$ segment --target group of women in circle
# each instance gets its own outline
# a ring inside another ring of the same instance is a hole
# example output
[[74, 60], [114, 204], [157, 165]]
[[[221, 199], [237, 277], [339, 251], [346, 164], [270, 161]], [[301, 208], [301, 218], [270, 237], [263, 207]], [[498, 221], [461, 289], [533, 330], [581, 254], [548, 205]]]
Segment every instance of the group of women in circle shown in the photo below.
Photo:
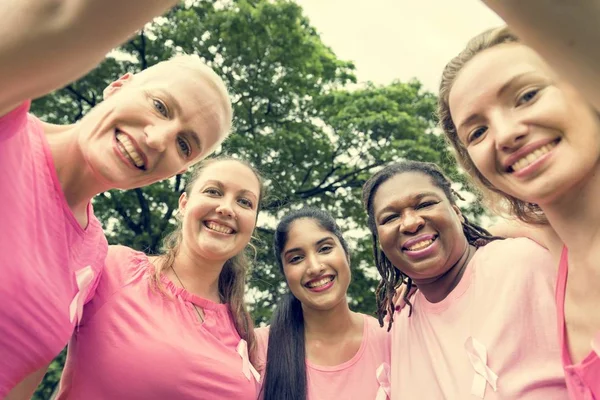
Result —
[[[599, 10], [589, 1], [571, 7], [558, 0], [484, 1], [510, 24], [476, 36], [443, 70], [438, 111], [442, 128], [460, 163], [491, 203], [516, 218], [487, 230], [469, 221], [456, 204], [457, 196], [443, 172], [434, 164], [403, 160], [383, 167], [365, 182], [362, 194], [380, 283], [376, 290], [378, 319], [351, 311], [347, 300], [352, 256], [340, 228], [329, 213], [309, 206], [286, 214], [277, 224], [272, 248], [289, 291], [278, 303], [269, 326], [255, 329], [244, 300], [253, 235], [264, 191], [261, 175], [249, 164], [237, 158], [205, 158], [225, 140], [231, 127], [232, 108], [224, 81], [195, 56], [179, 56], [113, 82], [104, 92], [104, 100], [73, 126], [51, 125], [29, 114], [30, 100], [78, 77], [142, 23], [172, 7], [174, 1], [114, 3], [71, 0], [64, 3], [78, 8], [43, 6], [45, 2], [14, 2], [10, 4], [12, 35], [2, 36], [0, 115], [0, 262], [3, 277], [0, 289], [0, 398], [28, 399], [52, 360], [68, 342], [68, 354], [58, 393], [58, 399], [470, 399], [600, 399], [600, 289], [600, 269], [593, 263], [600, 250], [596, 232], [600, 209], [594, 202], [600, 192], [600, 92], [592, 62], [598, 61], [593, 38]], [[161, 255], [148, 255], [125, 246], [108, 246], [90, 200], [103, 190], [136, 188], [179, 174], [200, 160], [179, 199], [178, 228], [165, 239]], [[557, 27], [560, 6], [576, 21]], [[79, 44], [89, 41], [95, 44], [83, 52]], [[48, 47], [56, 53], [48, 60]]]

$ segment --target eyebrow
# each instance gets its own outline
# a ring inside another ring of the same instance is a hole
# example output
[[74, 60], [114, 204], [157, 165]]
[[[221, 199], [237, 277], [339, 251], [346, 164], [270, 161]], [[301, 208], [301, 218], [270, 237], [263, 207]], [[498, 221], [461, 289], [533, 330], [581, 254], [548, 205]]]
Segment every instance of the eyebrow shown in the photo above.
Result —
[[[163, 89], [158, 89], [168, 100], [174, 110], [178, 114], [183, 114], [183, 110], [180, 104], [174, 96], [167, 91]], [[185, 130], [181, 132], [187, 136], [191, 137], [196, 145], [200, 152], [202, 151], [202, 143], [199, 136], [195, 131], [191, 130]]]
[[[408, 197], [412, 202], [416, 202], [421, 200], [426, 197], [434, 197], [438, 199], [440, 199], [440, 198], [439, 194], [434, 192], [426, 191], [415, 195], [409, 196]], [[384, 207], [380, 212], [378, 212], [376, 216], [377, 218], [381, 216], [381, 214], [382, 214], [388, 211], [393, 208], [395, 208], [391, 205]]]
[[[319, 240], [315, 243], [315, 246], [317, 246], [329, 240], [333, 240], [333, 236], [332, 238], [330, 235]], [[291, 253], [303, 250], [300, 248], [293, 248], [284, 252], [284, 257]]]
[[[514, 76], [508, 81], [504, 83], [496, 93], [496, 98], [503, 96], [507, 90], [513, 86], [520, 80], [529, 75], [536, 74], [532, 71], [527, 71], [529, 72], [524, 72]], [[481, 117], [476, 113], [472, 114], [457, 126], [457, 133], [462, 127], [470, 125], [474, 121]]]

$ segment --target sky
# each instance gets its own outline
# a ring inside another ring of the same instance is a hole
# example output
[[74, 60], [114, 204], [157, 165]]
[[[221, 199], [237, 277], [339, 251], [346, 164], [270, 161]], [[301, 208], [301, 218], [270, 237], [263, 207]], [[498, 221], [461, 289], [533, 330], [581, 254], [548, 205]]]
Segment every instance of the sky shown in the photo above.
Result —
[[331, 48], [340, 59], [354, 61], [359, 82], [370, 81], [381, 84], [387, 84], [396, 79], [404, 81], [416, 78], [422, 82], [427, 90], [436, 92], [442, 71], [447, 62], [462, 50], [470, 38], [486, 29], [501, 25], [502, 21], [478, 0], [296, 0], [320, 35], [323, 42]]

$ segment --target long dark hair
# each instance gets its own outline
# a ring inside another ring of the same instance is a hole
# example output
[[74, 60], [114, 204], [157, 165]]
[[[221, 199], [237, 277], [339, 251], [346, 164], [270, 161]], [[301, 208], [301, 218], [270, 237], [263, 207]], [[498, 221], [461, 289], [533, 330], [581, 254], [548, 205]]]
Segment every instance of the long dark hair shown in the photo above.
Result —
[[[263, 379], [263, 388], [264, 400], [307, 400], [307, 383], [304, 320], [301, 302], [290, 292], [282, 297], [275, 310], [270, 325], [266, 367]], [[349, 253], [347, 243], [334, 219], [329, 213], [313, 207], [307, 207], [299, 210], [293, 211], [283, 217], [277, 226], [274, 237], [274, 253], [281, 273], [283, 274], [283, 263], [281, 254], [288, 240], [289, 231], [293, 222], [299, 219], [308, 219], [312, 220], [325, 230], [335, 235], [338, 239], [348, 258]]]
[[[381, 278], [376, 291], [378, 320], [383, 327], [383, 320], [389, 309], [394, 311], [394, 297], [396, 290], [402, 283], [406, 283], [407, 287], [404, 293], [404, 300], [410, 309], [409, 316], [412, 312], [412, 305], [408, 297], [413, 284], [412, 280], [393, 265], [380, 247], [373, 207], [373, 199], [378, 189], [384, 182], [397, 175], [412, 172], [424, 174], [430, 177], [433, 184], [443, 191], [445, 195], [452, 205], [456, 205], [456, 197], [461, 198], [451, 187], [451, 182], [444, 174], [438, 166], [432, 163], [412, 161], [402, 161], [387, 166], [371, 177], [364, 185], [362, 195], [363, 203], [368, 215], [368, 226], [372, 234], [374, 259]], [[491, 241], [502, 238], [491, 235], [487, 230], [471, 222], [463, 215], [462, 225], [464, 234], [469, 244], [478, 247], [484, 246]], [[393, 321], [393, 312], [390, 312], [388, 331], [392, 328]]]

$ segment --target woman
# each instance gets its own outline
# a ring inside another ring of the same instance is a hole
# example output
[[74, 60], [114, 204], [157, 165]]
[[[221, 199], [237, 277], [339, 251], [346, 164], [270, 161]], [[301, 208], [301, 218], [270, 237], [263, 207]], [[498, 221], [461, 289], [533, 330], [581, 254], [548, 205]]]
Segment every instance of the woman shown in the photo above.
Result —
[[368, 224], [372, 234], [375, 259], [381, 278], [377, 293], [380, 322], [393, 301], [396, 288], [405, 280], [409, 291], [414, 283], [419, 289], [403, 310], [391, 316], [389, 322], [392, 332], [391, 382], [393, 399], [464, 399], [469, 398], [502, 399], [565, 399], [567, 394], [556, 337], [552, 331], [556, 325], [556, 316], [553, 308], [554, 270], [549, 256], [543, 248], [526, 238], [497, 240], [482, 228], [469, 222], [456, 205], [450, 182], [434, 164], [408, 161], [387, 166], [368, 180], [363, 189], [363, 202], [368, 214]]
[[258, 344], [258, 365], [265, 370], [262, 384], [261, 397], [266, 400], [345, 399], [369, 399], [386, 400], [389, 393], [388, 370], [390, 352], [388, 335], [372, 317], [350, 311], [347, 300], [347, 290], [351, 280], [350, 259], [347, 244], [333, 218], [326, 212], [313, 208], [303, 208], [286, 215], [278, 224], [274, 239], [274, 251], [280, 270], [283, 274], [290, 292], [282, 298], [275, 311], [270, 327], [256, 329]]
[[173, 176], [207, 155], [227, 136], [231, 123], [231, 108], [227, 92], [221, 79], [196, 57], [184, 56], [160, 63], [138, 74], [127, 74], [109, 85], [104, 94], [105, 99], [74, 125], [62, 126], [47, 124], [28, 113], [31, 99], [82, 74], [116, 44], [174, 1], [42, 1], [3, 2], [4, 17], [0, 38], [0, 166], [0, 263], [3, 279], [0, 288], [0, 372], [0, 398], [10, 396], [29, 398], [53, 358], [64, 348], [80, 318], [83, 304], [92, 297], [108, 248], [100, 224], [94, 215], [90, 200], [97, 194], [114, 188], [125, 189], [139, 187]]
[[62, 377], [58, 399], [256, 399], [258, 376], [248, 357], [248, 350], [254, 347], [253, 324], [244, 304], [245, 281], [248, 264], [245, 254], [254, 229], [263, 192], [261, 178], [247, 163], [233, 159], [215, 159], [204, 163], [195, 172], [179, 200], [180, 226], [166, 239], [163, 255], [152, 257], [124, 246], [110, 246], [106, 268], [99, 282], [96, 296], [86, 305], [83, 319], [69, 345], [66, 366]]
[[600, 398], [600, 313], [596, 312], [600, 299], [600, 274], [597, 261], [600, 257], [600, 243], [595, 235], [600, 216], [596, 198], [600, 193], [600, 120], [597, 112], [570, 83], [558, 75], [535, 51], [524, 45], [506, 27], [485, 32], [471, 40], [464, 51], [451, 61], [445, 69], [440, 89], [439, 114], [446, 135], [456, 150], [458, 160], [488, 194], [493, 194], [495, 203], [502, 201], [510, 205], [510, 212], [524, 222], [538, 224], [545, 235], [543, 239], [559, 266], [556, 300], [559, 318], [560, 347], [571, 398], [579, 399]]

